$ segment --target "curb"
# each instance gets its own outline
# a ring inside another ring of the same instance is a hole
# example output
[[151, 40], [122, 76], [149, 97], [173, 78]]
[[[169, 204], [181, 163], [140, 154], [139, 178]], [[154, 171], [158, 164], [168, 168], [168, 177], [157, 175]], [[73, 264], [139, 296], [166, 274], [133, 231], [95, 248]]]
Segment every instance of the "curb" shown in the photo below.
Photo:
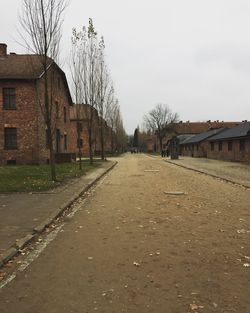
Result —
[[173, 165], [189, 170], [194, 171], [198, 173], [206, 175], [214, 178], [219, 179], [232, 184], [243, 187], [249, 189], [250, 189], [250, 186], [242, 184], [238, 182], [219, 176], [200, 170], [196, 169], [183, 165], [174, 163], [170, 161], [166, 160], [164, 161], [166, 162]]
[[97, 177], [92, 181], [85, 186], [84, 187], [81, 191], [76, 193], [62, 206], [54, 212], [52, 214], [36, 227], [33, 229], [33, 233], [28, 234], [24, 237], [16, 240], [15, 244], [13, 244], [13, 246], [6, 250], [0, 258], [0, 268], [9, 261], [15, 256], [29, 243], [45, 230], [45, 228], [52, 224], [55, 219], [57, 218], [70, 206], [81, 196], [100, 180], [100, 179], [113, 169], [117, 164], [118, 162], [113, 160], [113, 164], [105, 170], [102, 174]]

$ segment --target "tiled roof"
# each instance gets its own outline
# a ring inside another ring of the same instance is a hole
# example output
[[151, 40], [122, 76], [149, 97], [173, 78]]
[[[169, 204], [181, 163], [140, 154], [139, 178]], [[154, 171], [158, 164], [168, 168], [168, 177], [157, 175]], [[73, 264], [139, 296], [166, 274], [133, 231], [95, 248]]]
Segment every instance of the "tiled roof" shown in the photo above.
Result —
[[179, 140], [180, 145], [181, 144], [183, 144], [188, 140], [195, 136], [194, 134], [186, 134], [182, 135], [179, 135], [177, 136]]
[[226, 128], [230, 128], [235, 126], [239, 124], [241, 122], [228, 122], [212, 121], [209, 121], [205, 122], [184, 122], [174, 123], [168, 127], [178, 134], [198, 134], [204, 132], [205, 132], [211, 129]]
[[[0, 80], [33, 80], [38, 79], [42, 77], [44, 73], [42, 62], [42, 56], [36, 55], [21, 55], [12, 53], [4, 56], [0, 56]], [[55, 66], [62, 76], [63, 80], [69, 99], [70, 105], [72, 104], [72, 100], [66, 76], [62, 69], [50, 58], [48, 58], [48, 64], [47, 69], [53, 66]]]
[[[40, 77], [44, 73], [43, 68], [41, 60], [42, 56], [36, 55], [23, 55], [13, 54], [9, 54], [3, 57], [0, 57], [0, 79], [35, 79]], [[49, 59], [49, 67], [53, 63], [53, 59]]]
[[229, 129], [222, 133], [216, 135], [211, 138], [210, 137], [210, 141], [227, 139], [244, 137], [246, 136], [250, 136], [250, 122], [244, 122], [239, 125], [230, 129]]
[[227, 129], [225, 128], [218, 128], [220, 129], [215, 129], [195, 135], [192, 137], [186, 140], [181, 144], [193, 144], [198, 143], [207, 139], [219, 133], [221, 133]]

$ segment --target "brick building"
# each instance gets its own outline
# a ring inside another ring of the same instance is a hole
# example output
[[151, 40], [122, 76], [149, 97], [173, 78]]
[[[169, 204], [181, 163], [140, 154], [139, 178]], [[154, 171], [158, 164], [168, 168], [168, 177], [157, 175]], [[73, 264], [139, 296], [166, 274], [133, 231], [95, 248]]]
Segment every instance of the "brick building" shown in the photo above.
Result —
[[[233, 122], [213, 121], [209, 121], [211, 120], [204, 122], [188, 122], [190, 121], [184, 122], [180, 121], [180, 122], [173, 123], [169, 125], [165, 128], [165, 135], [163, 141], [163, 148], [166, 150], [169, 142], [174, 136], [185, 135], [189, 136], [198, 134], [209, 131], [211, 129], [225, 128], [224, 127], [230, 128], [235, 126], [239, 124], [239, 122]], [[160, 152], [160, 148], [159, 141], [156, 135], [157, 134], [149, 133], [148, 139], [147, 142], [147, 148], [148, 152]]]
[[[35, 55], [18, 55], [14, 53], [7, 54], [7, 48], [6, 44], [0, 44], [0, 164], [39, 164], [49, 162], [49, 151], [47, 146], [46, 129], [42, 112], [43, 103], [41, 95], [44, 91], [44, 72], [42, 68], [41, 56]], [[71, 140], [69, 132], [70, 126], [69, 111], [72, 104], [72, 101], [65, 74], [53, 60], [50, 60], [48, 67], [49, 96], [52, 106], [52, 125], [54, 137], [54, 150], [58, 154], [73, 152], [69, 150]]]
[[244, 162], [250, 163], [250, 122], [245, 121], [239, 125], [225, 131], [214, 136], [209, 139], [209, 146], [207, 152], [207, 156], [208, 158], [224, 160]]
[[[80, 147], [82, 156], [87, 157], [89, 156], [89, 135], [88, 130], [89, 124], [90, 110], [91, 106], [84, 104], [80, 104], [70, 107], [70, 121], [71, 122], [70, 129], [70, 135], [73, 139], [70, 144], [70, 150], [78, 154], [79, 150], [79, 145]], [[93, 112], [92, 139], [92, 143], [93, 155], [100, 155], [101, 153], [100, 131], [101, 127], [101, 120], [104, 127], [104, 148], [106, 153], [111, 152], [111, 139], [112, 133], [111, 129], [107, 124], [107, 122], [98, 115], [98, 112], [94, 107]], [[79, 129], [80, 135], [80, 139], [77, 143], [77, 129]]]
[[[209, 138], [226, 130], [226, 128], [220, 128], [216, 129], [213, 129], [203, 133], [191, 136], [190, 138], [190, 136], [185, 140], [180, 142], [180, 154], [184, 156], [201, 157], [207, 157], [207, 152], [209, 148], [210, 145]], [[182, 136], [184, 135], [179, 135]]]

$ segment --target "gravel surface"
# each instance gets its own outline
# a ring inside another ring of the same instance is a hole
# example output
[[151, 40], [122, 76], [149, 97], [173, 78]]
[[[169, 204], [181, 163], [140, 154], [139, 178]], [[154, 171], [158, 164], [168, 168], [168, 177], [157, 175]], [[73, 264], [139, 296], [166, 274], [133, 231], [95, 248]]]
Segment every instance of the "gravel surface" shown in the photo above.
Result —
[[203, 158], [179, 157], [181, 158], [178, 160], [173, 160], [167, 159], [167, 161], [180, 165], [206, 172], [206, 173], [218, 176], [235, 182], [250, 187], [250, 165], [244, 164], [245, 163], [227, 162], [218, 160], [214, 160], [205, 158]]
[[[74, 206], [80, 208], [73, 217], [65, 218], [65, 224], [59, 224], [58, 234], [36, 260], [0, 291], [0, 313], [6, 313], [90, 313], [94, 312], [111, 313], [173, 313], [190, 312], [246, 313], [250, 312], [250, 239], [250, 223], [249, 214], [250, 193], [248, 189], [166, 163], [159, 159], [150, 158], [143, 155], [127, 155], [118, 159], [119, 164], [96, 189], [90, 192], [86, 200], [80, 200]], [[16, 269], [24, 263], [28, 256], [24, 255], [15, 261], [9, 271]], [[40, 242], [46, 242], [46, 233]]]

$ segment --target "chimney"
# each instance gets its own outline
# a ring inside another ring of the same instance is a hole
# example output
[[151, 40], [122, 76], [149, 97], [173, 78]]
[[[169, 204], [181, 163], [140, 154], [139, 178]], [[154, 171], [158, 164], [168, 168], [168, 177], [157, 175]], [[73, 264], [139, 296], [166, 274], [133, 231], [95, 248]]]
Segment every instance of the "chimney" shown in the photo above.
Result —
[[0, 57], [6, 57], [7, 55], [7, 45], [4, 43], [0, 43]]

